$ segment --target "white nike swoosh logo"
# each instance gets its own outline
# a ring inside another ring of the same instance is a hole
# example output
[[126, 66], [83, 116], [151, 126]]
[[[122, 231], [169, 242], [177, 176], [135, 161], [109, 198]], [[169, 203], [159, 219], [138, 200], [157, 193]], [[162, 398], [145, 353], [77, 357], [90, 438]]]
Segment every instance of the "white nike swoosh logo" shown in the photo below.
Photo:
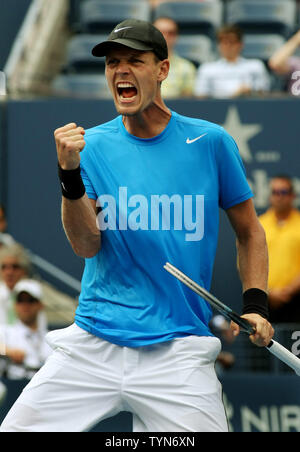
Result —
[[114, 33], [116, 33], [123, 30], [132, 28], [134, 27], [128, 26], [126, 27], [124, 27], [114, 30]]
[[206, 135], [208, 134], [206, 133], [203, 134], [196, 138], [192, 140], [191, 140], [188, 138], [187, 137], [186, 143], [189, 144], [193, 143], [198, 140], [205, 136]]

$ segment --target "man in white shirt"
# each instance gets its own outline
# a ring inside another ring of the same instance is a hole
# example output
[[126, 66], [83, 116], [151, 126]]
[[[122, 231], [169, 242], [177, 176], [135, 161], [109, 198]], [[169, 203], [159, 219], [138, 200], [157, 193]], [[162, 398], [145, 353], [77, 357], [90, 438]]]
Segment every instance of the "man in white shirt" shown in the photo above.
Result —
[[[34, 374], [38, 371], [52, 351], [46, 342], [45, 337], [47, 330], [38, 320], [39, 314], [43, 308], [42, 301], [42, 290], [41, 286], [37, 281], [30, 279], [23, 279], [14, 287], [15, 301], [15, 308], [18, 320], [15, 324], [4, 328], [1, 335], [5, 345], [0, 348], [4, 350], [5, 355], [2, 357], [2, 372], [5, 371], [6, 377], [10, 379], [31, 379]], [[3, 361], [6, 361], [4, 366]]]
[[199, 97], [230, 98], [251, 94], [253, 92], [264, 92], [270, 90], [270, 77], [266, 68], [263, 62], [257, 59], [246, 59], [241, 56], [243, 45], [243, 37], [242, 32], [239, 27], [232, 25], [228, 25], [221, 28], [217, 35], [218, 47], [221, 58], [215, 62], [203, 63], [198, 69], [195, 86], [195, 95]]

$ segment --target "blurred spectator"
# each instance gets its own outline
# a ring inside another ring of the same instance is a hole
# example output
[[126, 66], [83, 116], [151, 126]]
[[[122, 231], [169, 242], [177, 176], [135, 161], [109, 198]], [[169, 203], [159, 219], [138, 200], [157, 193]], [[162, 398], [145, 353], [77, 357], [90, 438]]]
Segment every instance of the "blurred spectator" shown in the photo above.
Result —
[[3, 246], [9, 246], [15, 243], [15, 241], [10, 234], [7, 233], [7, 223], [6, 214], [4, 206], [0, 204], [0, 247]]
[[0, 204], [0, 231], [1, 233], [6, 231], [7, 227], [7, 224], [5, 211], [4, 206]]
[[192, 62], [179, 56], [174, 50], [178, 36], [178, 26], [174, 20], [166, 17], [162, 17], [155, 20], [154, 26], [159, 29], [164, 36], [168, 46], [170, 65], [169, 75], [162, 85], [162, 94], [163, 98], [173, 98], [193, 95], [196, 72], [196, 68]]
[[0, 248], [0, 302], [0, 325], [12, 324], [16, 321], [16, 317], [14, 309], [14, 301], [12, 292], [17, 282], [29, 274], [30, 265], [30, 261], [25, 251], [21, 245], [16, 244], [8, 247], [4, 247]]
[[233, 334], [233, 332], [230, 326], [230, 322], [224, 316], [220, 315], [214, 315], [211, 320], [210, 326], [214, 334], [219, 337], [222, 343], [222, 350], [219, 354], [217, 358], [216, 365], [216, 370], [219, 376], [223, 373], [223, 371], [231, 369], [234, 366], [235, 360], [234, 354], [228, 350], [228, 346], [232, 344], [236, 338]]
[[[149, 0], [150, 5], [154, 8], [158, 6], [161, 3], [165, 3], [170, 1], [174, 2], [175, 1], [182, 3], [191, 1], [192, 0]], [[203, 2], [216, 1], [214, 0], [194, 0], [192, 1], [198, 2]]]
[[45, 341], [45, 336], [47, 332], [46, 328], [40, 326], [39, 320], [39, 315], [43, 308], [42, 299], [42, 287], [37, 281], [30, 279], [23, 279], [15, 285], [14, 291], [15, 301], [15, 309], [18, 320], [14, 325], [4, 327], [4, 335], [2, 332], [2, 338], [4, 338], [4, 346], [1, 348], [5, 350], [5, 355], [1, 357], [2, 371], [8, 379], [31, 379], [36, 372], [40, 369], [51, 352], [51, 349]]
[[261, 223], [265, 229], [269, 252], [269, 296], [270, 320], [275, 323], [300, 322], [300, 212], [294, 207], [295, 193], [291, 179], [285, 175], [279, 175], [272, 179], [270, 185], [271, 190], [270, 201], [270, 207], [267, 212], [260, 216]]
[[225, 25], [217, 32], [218, 49], [222, 58], [214, 62], [203, 63], [198, 70], [195, 88], [195, 95], [199, 97], [230, 98], [246, 95], [256, 92], [270, 91], [270, 78], [267, 70], [263, 62], [257, 59], [247, 59], [241, 56], [243, 45], [243, 35], [241, 29], [234, 25]]
[[[6, 397], [7, 391], [6, 385], [0, 380], [0, 408], [1, 406], [4, 402]], [[1, 365], [0, 367], [1, 369]]]
[[233, 343], [236, 337], [233, 335], [233, 331], [230, 327], [230, 323], [232, 323], [226, 319], [223, 315], [218, 314], [218, 315], [213, 316], [211, 322], [212, 328], [220, 332], [222, 337], [226, 342], [230, 344]]
[[[270, 69], [279, 75], [286, 75], [288, 78], [288, 91], [292, 94], [296, 95], [300, 95], [300, 87], [297, 89], [295, 88], [296, 84], [296, 80], [300, 80], [300, 56], [293, 56], [297, 49], [300, 48], [300, 30], [295, 34], [282, 46], [272, 55], [268, 62]], [[293, 74], [297, 75], [293, 78]], [[299, 72], [298, 75], [294, 73]]]
[[[0, 247], [0, 325], [8, 325], [13, 324], [16, 320], [14, 305], [13, 289], [16, 283], [23, 278], [32, 276], [32, 267], [29, 255], [22, 245], [16, 244], [11, 246], [6, 246]], [[37, 277], [42, 285], [44, 297], [44, 302], [46, 309], [40, 312], [39, 317], [40, 326], [46, 325], [48, 320], [56, 324], [62, 321], [68, 324], [72, 323], [74, 318], [74, 314], [77, 304], [77, 300], [57, 289], [45, 281]]]

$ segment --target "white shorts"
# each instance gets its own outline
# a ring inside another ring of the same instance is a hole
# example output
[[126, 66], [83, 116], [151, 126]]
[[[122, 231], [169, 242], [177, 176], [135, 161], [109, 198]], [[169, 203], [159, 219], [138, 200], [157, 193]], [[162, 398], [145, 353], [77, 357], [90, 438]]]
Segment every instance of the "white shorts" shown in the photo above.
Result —
[[54, 351], [40, 371], [31, 380], [7, 415], [0, 429], [3, 432], [74, 432], [87, 431], [95, 424], [122, 411], [130, 411], [133, 415], [133, 432], [221, 432], [228, 431], [227, 421], [223, 404], [221, 386], [214, 369], [215, 360], [221, 349], [220, 340], [214, 337], [205, 337], [191, 336], [157, 344], [136, 348], [123, 347], [109, 343], [87, 332], [74, 324], [70, 327], [49, 332], [46, 339]]

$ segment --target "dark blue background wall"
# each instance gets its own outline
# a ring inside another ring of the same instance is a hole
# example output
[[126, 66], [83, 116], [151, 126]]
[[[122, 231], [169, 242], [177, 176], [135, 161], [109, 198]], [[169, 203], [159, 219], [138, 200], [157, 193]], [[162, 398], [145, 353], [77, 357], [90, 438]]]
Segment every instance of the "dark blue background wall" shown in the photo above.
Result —
[[29, 6], [30, 6], [31, 0], [1, 0], [0, 27], [0, 70], [3, 70], [6, 62], [9, 55], [10, 50], [16, 37], [21, 25], [24, 19]]

